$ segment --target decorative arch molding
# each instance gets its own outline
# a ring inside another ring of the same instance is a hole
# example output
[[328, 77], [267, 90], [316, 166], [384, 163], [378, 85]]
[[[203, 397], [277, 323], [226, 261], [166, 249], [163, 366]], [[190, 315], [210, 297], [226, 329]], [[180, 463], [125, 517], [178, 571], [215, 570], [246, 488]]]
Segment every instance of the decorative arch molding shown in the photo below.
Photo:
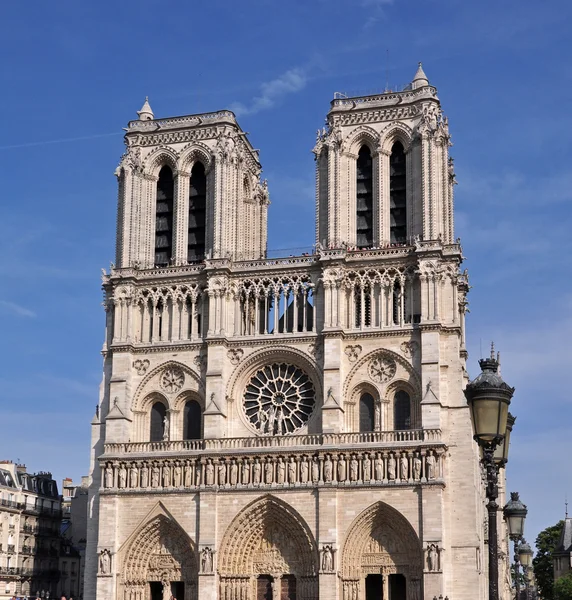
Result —
[[176, 396], [172, 403], [173, 409], [175, 411], [182, 411], [186, 403], [190, 401], [196, 401], [200, 406], [203, 411], [205, 410], [206, 402], [203, 394], [196, 390], [184, 390]]
[[162, 167], [166, 165], [170, 167], [173, 173], [173, 177], [175, 177], [178, 171], [177, 166], [178, 158], [176, 153], [168, 147], [164, 146], [161, 146], [152, 151], [146, 158], [143, 164], [143, 168], [146, 173], [154, 177], [157, 177]]
[[354, 130], [348, 137], [345, 144], [348, 154], [357, 156], [360, 149], [363, 144], [368, 146], [373, 157], [377, 153], [380, 141], [380, 134], [372, 128], [368, 126], [362, 125]]
[[395, 142], [399, 141], [402, 143], [406, 153], [413, 139], [413, 130], [404, 123], [392, 123], [383, 131], [381, 133], [379, 137], [379, 144], [378, 149], [387, 154], [391, 154], [392, 147]]
[[201, 162], [205, 168], [205, 172], [207, 175], [213, 163], [212, 150], [206, 145], [199, 142], [194, 142], [181, 150], [179, 154], [179, 171], [189, 177], [193, 166], [197, 162]]
[[196, 545], [176, 520], [167, 510], [162, 503], [158, 502], [124, 543], [119, 550], [116, 564], [120, 565], [117, 600], [136, 596], [131, 595], [140, 591], [146, 592], [150, 581], [170, 582], [181, 581], [185, 584], [185, 600], [195, 600], [197, 593], [198, 566]]
[[218, 572], [220, 577], [221, 597], [240, 598], [238, 594], [223, 595], [223, 590], [241, 585], [240, 580], [236, 580], [237, 576], [252, 578], [260, 574], [281, 575], [293, 575], [296, 579], [298, 599], [305, 600], [318, 597], [318, 552], [315, 540], [307, 524], [295, 509], [281, 500], [271, 495], [267, 495], [246, 506], [232, 521], [225, 532], [218, 555]]
[[368, 381], [369, 378], [366, 373], [366, 366], [372, 359], [379, 358], [387, 358], [395, 362], [397, 368], [394, 378], [379, 387], [380, 397], [383, 398], [386, 393], [387, 386], [395, 380], [401, 380], [409, 383], [413, 390], [416, 397], [420, 397], [421, 393], [421, 382], [418, 375], [408, 361], [394, 351], [386, 349], [376, 349], [363, 356], [354, 365], [348, 374], [344, 383], [343, 390], [343, 398], [348, 397], [348, 391], [353, 388], [359, 383], [354, 383], [354, 378], [362, 372], [363, 376], [359, 381]]
[[[174, 398], [185, 392], [194, 392], [198, 393], [203, 387], [200, 377], [196, 372], [186, 365], [180, 362], [171, 360], [161, 364], [150, 371], [144, 378], [139, 385], [133, 396], [132, 407], [132, 411], [142, 411], [147, 397], [154, 393], [158, 393], [165, 398], [168, 410], [174, 408]], [[161, 389], [160, 378], [163, 373], [170, 368], [181, 370], [184, 376], [184, 381], [181, 388], [172, 393], [166, 391]]]
[[[379, 501], [364, 510], [354, 521], [350, 527], [344, 541], [341, 559], [341, 577], [344, 582], [364, 580], [368, 573], [381, 573], [386, 575], [398, 573], [404, 574], [409, 585], [419, 586], [423, 571], [423, 556], [420, 540], [411, 523], [396, 509], [383, 502]], [[344, 600], [351, 597], [345, 593], [347, 587], [344, 583]]]

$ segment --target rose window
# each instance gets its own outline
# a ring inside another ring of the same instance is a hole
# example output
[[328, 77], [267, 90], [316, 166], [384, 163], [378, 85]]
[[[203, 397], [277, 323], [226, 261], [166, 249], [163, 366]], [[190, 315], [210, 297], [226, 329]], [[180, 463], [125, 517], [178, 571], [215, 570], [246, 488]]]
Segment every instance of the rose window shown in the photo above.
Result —
[[379, 383], [389, 381], [395, 376], [396, 370], [396, 364], [394, 360], [386, 357], [378, 357], [371, 360], [368, 367], [368, 371], [371, 379]]
[[251, 379], [244, 394], [244, 410], [249, 421], [260, 433], [281, 435], [295, 432], [305, 425], [313, 411], [315, 404], [315, 391], [312, 383], [307, 374], [297, 367], [283, 363], [266, 366], [258, 371]]
[[168, 393], [173, 393], [179, 391], [183, 386], [185, 377], [182, 369], [178, 367], [170, 367], [165, 369], [161, 376], [160, 381], [161, 388]]

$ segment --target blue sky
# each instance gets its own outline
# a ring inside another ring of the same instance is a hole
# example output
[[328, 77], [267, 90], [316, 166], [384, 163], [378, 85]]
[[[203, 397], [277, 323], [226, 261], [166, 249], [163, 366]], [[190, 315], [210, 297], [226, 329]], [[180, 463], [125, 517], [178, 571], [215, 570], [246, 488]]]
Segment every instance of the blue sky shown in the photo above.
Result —
[[560, 0], [544, 3], [519, 0], [468, 2], [464, 0], [293, 0], [281, 3], [269, 0], [189, 2], [158, 0], [1, 3], [1, 52], [0, 215], [0, 318], [3, 333], [0, 402], [3, 418], [0, 457], [23, 460], [33, 470], [51, 470], [57, 478], [87, 474], [90, 428], [100, 382], [104, 315], [101, 305], [100, 270], [113, 260], [117, 185], [112, 174], [123, 150], [122, 129], [148, 95], [157, 117], [233, 108], [260, 156], [270, 188], [269, 248], [286, 249], [310, 246], [314, 237], [314, 167], [311, 149], [335, 91], [360, 93], [408, 83], [421, 59], [450, 119], [459, 185], [456, 189], [456, 221], [472, 283], [468, 332], [471, 377], [478, 373], [476, 362], [493, 337], [502, 354], [503, 377], [517, 388], [512, 409], [517, 416], [508, 470], [510, 490], [518, 490], [529, 507], [528, 538], [563, 516], [565, 493], [572, 497], [571, 437], [572, 409], [567, 374], [571, 367], [572, 297], [570, 266], [572, 215], [572, 117], [571, 2]]

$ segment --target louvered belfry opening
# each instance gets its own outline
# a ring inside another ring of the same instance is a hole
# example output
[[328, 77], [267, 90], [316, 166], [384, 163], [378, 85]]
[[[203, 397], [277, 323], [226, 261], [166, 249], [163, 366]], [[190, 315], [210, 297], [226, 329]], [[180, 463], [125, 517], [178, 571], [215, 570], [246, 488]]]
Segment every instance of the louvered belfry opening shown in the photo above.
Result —
[[363, 393], [360, 398], [359, 405], [359, 432], [370, 432], [374, 431], [375, 421], [375, 404], [373, 396], [368, 393]]
[[407, 234], [406, 229], [407, 218], [406, 211], [406, 159], [404, 149], [402, 143], [398, 141], [393, 144], [390, 160], [390, 243], [405, 243]]
[[150, 442], [163, 441], [165, 429], [166, 409], [165, 405], [161, 402], [155, 402], [151, 408], [150, 423]]
[[205, 255], [206, 195], [206, 177], [204, 165], [198, 161], [193, 167], [191, 172], [189, 194], [188, 244], [188, 261], [193, 262], [203, 260]]
[[173, 215], [174, 181], [172, 171], [169, 166], [164, 166], [159, 173], [159, 178], [157, 184], [155, 250], [155, 266], [165, 266], [170, 264], [172, 256], [173, 228]]
[[406, 430], [411, 429], [411, 402], [409, 394], [405, 391], [401, 390], [395, 394], [394, 401], [394, 430]]
[[364, 145], [359, 152], [357, 162], [357, 183], [356, 187], [357, 193], [357, 212], [356, 219], [357, 223], [356, 244], [358, 248], [368, 248], [373, 246], [373, 163], [370, 149]]
[[184, 409], [184, 433], [183, 437], [185, 440], [200, 439], [202, 438], [202, 412], [200, 404], [196, 400], [191, 400], [186, 403]]

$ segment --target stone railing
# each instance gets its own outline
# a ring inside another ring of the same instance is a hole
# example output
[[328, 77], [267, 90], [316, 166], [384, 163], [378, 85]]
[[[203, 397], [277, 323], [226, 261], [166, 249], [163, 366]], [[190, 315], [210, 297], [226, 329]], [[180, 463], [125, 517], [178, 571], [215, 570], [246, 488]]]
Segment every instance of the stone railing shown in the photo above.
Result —
[[104, 445], [104, 458], [133, 454], [145, 455], [159, 453], [174, 454], [213, 451], [260, 449], [273, 449], [320, 446], [330, 447], [370, 445], [402, 446], [411, 443], [415, 445], [421, 442], [438, 442], [441, 438], [441, 429], [415, 429], [411, 430], [337, 433], [277, 436], [265, 436], [192, 440], [182, 440], [151, 442], [110, 443]]

